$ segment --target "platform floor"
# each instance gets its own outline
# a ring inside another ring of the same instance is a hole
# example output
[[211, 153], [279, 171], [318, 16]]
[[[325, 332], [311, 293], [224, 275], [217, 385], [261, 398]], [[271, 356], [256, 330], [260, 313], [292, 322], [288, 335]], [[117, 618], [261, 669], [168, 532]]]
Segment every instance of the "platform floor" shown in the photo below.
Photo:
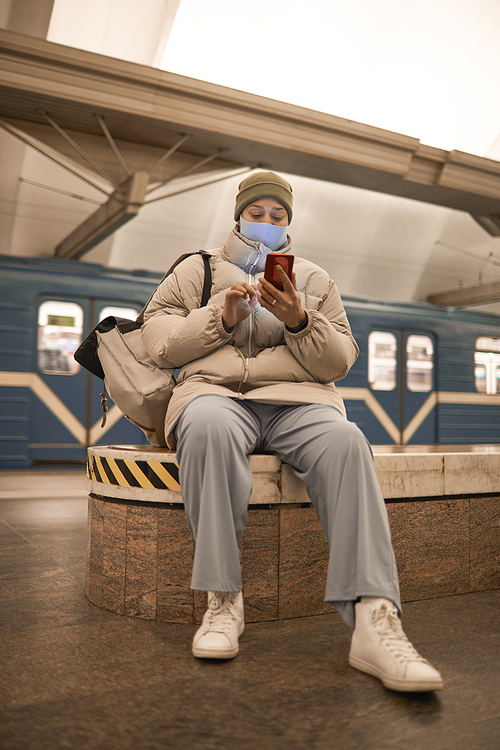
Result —
[[194, 626], [158, 623], [113, 615], [92, 605], [84, 597], [87, 498], [83, 470], [39, 471], [0, 473], [0, 749], [5, 750], [227, 750], [352, 750], [498, 750], [500, 743], [500, 590], [405, 603], [404, 628], [417, 647], [443, 674], [446, 689], [437, 694], [400, 694], [387, 690], [376, 679], [352, 669], [347, 662], [350, 634], [337, 614], [248, 625], [241, 639], [240, 655], [233, 661], [214, 663], [195, 660], [189, 651]]

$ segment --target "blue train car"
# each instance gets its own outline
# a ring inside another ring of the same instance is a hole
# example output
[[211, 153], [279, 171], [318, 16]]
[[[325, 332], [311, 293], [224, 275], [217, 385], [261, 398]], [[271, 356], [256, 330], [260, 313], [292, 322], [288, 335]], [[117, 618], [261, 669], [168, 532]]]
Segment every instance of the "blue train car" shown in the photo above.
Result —
[[[110, 410], [105, 428], [101, 429], [100, 381], [78, 366], [73, 357], [74, 350], [96, 323], [108, 314], [134, 318], [161, 277], [147, 272], [130, 272], [69, 260], [0, 256], [0, 468], [25, 468], [45, 464], [84, 463], [88, 444], [145, 443], [143, 433], [124, 418], [115, 407]], [[423, 304], [384, 302], [345, 294], [344, 303], [361, 354], [347, 377], [338, 383], [351, 420], [357, 423], [373, 444], [480, 444], [500, 442], [500, 317], [493, 315]]]
[[349, 419], [357, 423], [373, 444], [483, 444], [500, 442], [500, 318], [494, 315], [453, 308], [442, 308], [427, 304], [386, 302], [345, 295], [344, 302], [354, 335], [360, 348], [360, 356], [347, 377], [338, 384], [346, 404]]
[[100, 393], [103, 383], [74, 362], [73, 354], [83, 337], [106, 315], [115, 314], [124, 317], [135, 317], [160, 279], [160, 275], [143, 272], [128, 272], [70, 260], [0, 256], [0, 468], [24, 468], [46, 464], [81, 464], [85, 462], [87, 446], [91, 444], [128, 443], [145, 443], [144, 434], [111, 406], [105, 428], [101, 429]]

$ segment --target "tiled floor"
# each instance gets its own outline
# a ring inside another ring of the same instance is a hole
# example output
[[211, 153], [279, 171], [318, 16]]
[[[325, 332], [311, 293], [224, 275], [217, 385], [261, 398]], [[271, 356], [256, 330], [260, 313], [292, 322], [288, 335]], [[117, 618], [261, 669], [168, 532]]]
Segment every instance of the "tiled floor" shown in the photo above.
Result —
[[405, 603], [404, 628], [422, 653], [444, 674], [445, 690], [431, 695], [399, 694], [387, 690], [375, 679], [348, 666], [349, 632], [337, 615], [247, 625], [237, 659], [219, 664], [194, 660], [189, 649], [194, 626], [151, 622], [107, 613], [90, 604], [84, 597], [86, 534], [86, 483], [82, 471], [4, 472], [0, 477], [0, 750], [129, 750], [191, 749], [282, 750], [369, 750], [498, 750], [500, 743], [500, 590]]

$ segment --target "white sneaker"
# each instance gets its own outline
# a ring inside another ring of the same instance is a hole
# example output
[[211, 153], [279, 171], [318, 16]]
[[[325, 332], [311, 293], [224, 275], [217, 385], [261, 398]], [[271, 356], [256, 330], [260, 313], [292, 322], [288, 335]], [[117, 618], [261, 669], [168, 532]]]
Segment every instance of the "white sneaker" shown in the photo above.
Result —
[[232, 658], [237, 655], [239, 649], [238, 640], [244, 629], [244, 616], [242, 591], [236, 593], [208, 592], [208, 609], [204, 616], [202, 625], [194, 636], [192, 652], [194, 656], [200, 658], [223, 659]]
[[372, 599], [355, 604], [356, 616], [356, 624], [352, 639], [349, 662], [354, 667], [379, 678], [386, 687], [397, 691], [418, 692], [440, 690], [443, 686], [441, 675], [424, 659], [420, 656], [404, 634], [396, 607], [386, 599]]

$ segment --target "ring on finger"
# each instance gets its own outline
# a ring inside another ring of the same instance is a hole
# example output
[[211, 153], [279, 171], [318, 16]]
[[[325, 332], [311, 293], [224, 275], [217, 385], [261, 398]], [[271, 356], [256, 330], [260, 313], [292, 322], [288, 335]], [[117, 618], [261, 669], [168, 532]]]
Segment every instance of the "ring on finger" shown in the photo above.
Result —
[[274, 307], [276, 304], [277, 300], [278, 299], [274, 298], [271, 304]]

